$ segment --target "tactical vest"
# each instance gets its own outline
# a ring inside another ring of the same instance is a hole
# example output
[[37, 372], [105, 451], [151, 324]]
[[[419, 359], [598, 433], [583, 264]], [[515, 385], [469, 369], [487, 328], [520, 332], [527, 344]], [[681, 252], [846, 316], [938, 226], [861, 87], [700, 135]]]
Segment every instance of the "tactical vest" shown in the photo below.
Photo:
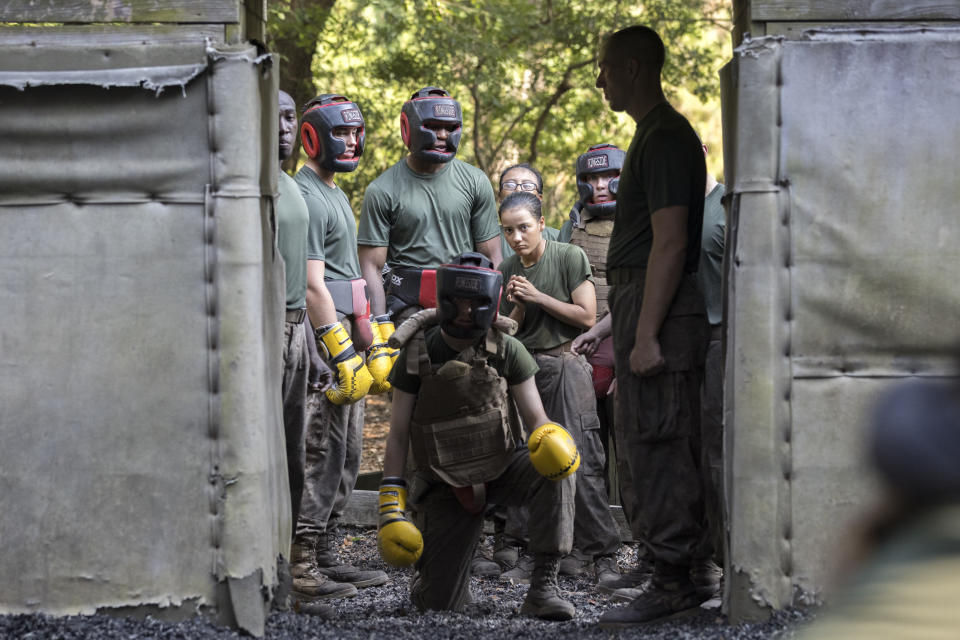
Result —
[[597, 305], [597, 320], [608, 312], [608, 290], [606, 267], [608, 248], [613, 228], [614, 221], [610, 218], [581, 218], [581, 222], [573, 227], [570, 243], [580, 247], [586, 254], [592, 269], [596, 289]]
[[439, 366], [432, 363], [427, 353], [423, 329], [415, 335], [408, 349], [408, 372], [419, 375], [421, 383], [410, 427], [410, 445], [416, 467], [454, 487], [468, 487], [481, 485], [500, 476], [509, 463], [521, 433], [518, 417], [508, 393], [506, 380], [488, 363], [488, 359], [502, 348], [502, 335], [495, 329], [491, 329], [483, 345], [469, 348], [455, 358]]

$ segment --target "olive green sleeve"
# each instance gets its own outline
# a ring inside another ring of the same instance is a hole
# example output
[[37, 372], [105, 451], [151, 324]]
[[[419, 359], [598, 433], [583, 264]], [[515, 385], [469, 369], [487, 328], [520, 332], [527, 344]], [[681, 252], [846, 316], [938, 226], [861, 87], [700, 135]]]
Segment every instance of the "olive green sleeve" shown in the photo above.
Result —
[[389, 382], [393, 387], [414, 395], [418, 394], [420, 387], [420, 380], [419, 376], [408, 373], [406, 368], [407, 356], [409, 345], [407, 345], [402, 348], [396, 361], [388, 377]]
[[496, 367], [506, 380], [509, 385], [519, 384], [536, 375], [539, 368], [534, 358], [520, 342], [511, 336], [504, 336], [502, 352], [502, 357], [498, 362]]

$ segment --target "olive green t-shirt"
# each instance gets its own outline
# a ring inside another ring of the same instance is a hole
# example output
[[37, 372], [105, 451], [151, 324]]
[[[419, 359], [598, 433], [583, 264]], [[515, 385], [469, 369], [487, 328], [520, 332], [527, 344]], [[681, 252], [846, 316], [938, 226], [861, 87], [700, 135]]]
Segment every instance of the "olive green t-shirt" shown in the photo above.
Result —
[[420, 174], [413, 171], [403, 158], [374, 180], [365, 192], [359, 226], [358, 241], [360, 245], [388, 247], [387, 264], [392, 267], [434, 268], [467, 251], [475, 251], [475, 244], [495, 238], [500, 233], [493, 189], [485, 174], [478, 169], [455, 158], [435, 174]]
[[627, 151], [619, 183], [614, 224], [607, 257], [608, 271], [620, 267], [645, 269], [652, 245], [651, 214], [666, 207], [688, 206], [687, 233], [687, 247], [684, 269], [687, 273], [696, 272], [700, 253], [700, 243], [706, 175], [705, 161], [701, 141], [686, 119], [664, 101], [657, 105], [638, 122], [634, 136]]
[[705, 301], [709, 323], [714, 326], [722, 321], [722, 265], [725, 241], [725, 213], [721, 200], [725, 190], [724, 185], [718, 183], [705, 198], [700, 264], [697, 274], [697, 280]]
[[[519, 275], [525, 277], [541, 292], [565, 303], [572, 303], [571, 293], [586, 280], [592, 280], [591, 269], [587, 256], [579, 246], [547, 240], [544, 255], [531, 267], [524, 267], [518, 255], [514, 255], [502, 262], [499, 269], [503, 275], [504, 291], [511, 275]], [[538, 305], [527, 302], [523, 324], [515, 335], [527, 349], [550, 349], [573, 339], [580, 334], [581, 330], [556, 318], [545, 311]], [[515, 306], [507, 301], [505, 293], [501, 296], [500, 313], [508, 315]]]
[[[539, 369], [536, 362], [519, 341], [512, 337], [503, 335], [503, 348], [499, 353], [490, 357], [487, 362], [511, 385], [519, 384], [535, 376]], [[420, 388], [420, 376], [407, 373], [406, 367], [407, 350], [413, 343], [407, 343], [400, 352], [396, 365], [392, 368], [389, 378], [390, 383], [396, 388], [408, 393], [416, 395]], [[432, 364], [438, 366], [457, 357], [460, 353], [452, 349], [443, 339], [438, 325], [426, 330], [425, 339], [427, 351]]]
[[285, 263], [286, 285], [286, 308], [292, 310], [304, 308], [307, 283], [306, 276], [308, 223], [309, 219], [307, 206], [294, 180], [281, 170], [278, 179], [278, 187], [279, 197], [276, 205], [277, 225], [277, 247]]
[[310, 220], [307, 255], [307, 260], [319, 260], [324, 262], [324, 278], [336, 280], [355, 279], [362, 277], [357, 254], [356, 223], [348, 198], [340, 188], [327, 186], [314, 171], [304, 165], [296, 175], [296, 179], [308, 208]]

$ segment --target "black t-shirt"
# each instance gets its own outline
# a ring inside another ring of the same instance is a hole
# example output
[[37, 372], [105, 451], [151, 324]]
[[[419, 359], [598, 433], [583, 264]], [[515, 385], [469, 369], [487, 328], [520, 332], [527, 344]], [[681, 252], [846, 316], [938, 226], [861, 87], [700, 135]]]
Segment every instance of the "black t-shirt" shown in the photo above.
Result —
[[685, 272], [696, 273], [699, 259], [706, 177], [706, 167], [701, 142], [687, 120], [664, 101], [659, 104], [641, 119], [627, 152], [620, 178], [616, 204], [615, 222], [607, 257], [607, 270], [620, 267], [646, 268], [653, 238], [650, 214], [665, 207], [686, 206], [688, 210]]

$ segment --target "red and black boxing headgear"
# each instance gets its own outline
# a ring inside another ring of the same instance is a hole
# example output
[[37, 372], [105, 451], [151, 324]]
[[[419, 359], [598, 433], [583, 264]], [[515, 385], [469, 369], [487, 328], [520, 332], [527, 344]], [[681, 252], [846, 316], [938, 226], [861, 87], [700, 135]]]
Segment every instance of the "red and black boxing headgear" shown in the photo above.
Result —
[[[337, 172], [352, 172], [357, 168], [359, 159], [363, 152], [365, 137], [365, 123], [359, 106], [342, 95], [334, 94], [322, 94], [309, 101], [304, 108], [301, 125], [301, 139], [305, 152], [327, 170]], [[353, 158], [340, 160], [339, 156], [346, 152], [346, 144], [341, 140], [333, 136], [333, 130], [338, 127], [358, 127], [357, 144]]]
[[[403, 106], [400, 118], [401, 137], [408, 149], [418, 158], [435, 163], [449, 162], [456, 155], [462, 132], [462, 112], [460, 103], [451, 97], [447, 91], [438, 87], [426, 87], [416, 92]], [[446, 137], [446, 151], [441, 151], [434, 148], [437, 142], [436, 132], [424, 126], [427, 122], [441, 124], [455, 127]]]
[[[585, 211], [596, 217], [607, 217], [614, 214], [616, 207], [616, 197], [619, 180], [619, 173], [622, 169], [626, 153], [611, 143], [602, 143], [590, 147], [585, 153], [579, 156], [576, 162], [576, 180], [579, 194], [584, 206]], [[589, 203], [593, 196], [593, 187], [585, 179], [586, 175], [606, 172], [617, 171], [618, 177], [611, 179], [608, 185], [608, 190], [613, 197], [613, 201], [595, 204]]]
[[[482, 254], [471, 252], [465, 252], [448, 264], [441, 265], [436, 271], [437, 291], [437, 306], [440, 325], [445, 332], [456, 338], [475, 339], [485, 334], [496, 318], [498, 312], [502, 283], [502, 274], [493, 268], [493, 263]], [[455, 299], [467, 299], [473, 301], [471, 308], [472, 326], [468, 328], [454, 323], [459, 313]]]

